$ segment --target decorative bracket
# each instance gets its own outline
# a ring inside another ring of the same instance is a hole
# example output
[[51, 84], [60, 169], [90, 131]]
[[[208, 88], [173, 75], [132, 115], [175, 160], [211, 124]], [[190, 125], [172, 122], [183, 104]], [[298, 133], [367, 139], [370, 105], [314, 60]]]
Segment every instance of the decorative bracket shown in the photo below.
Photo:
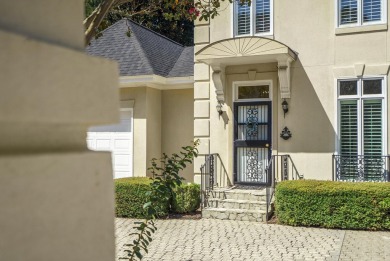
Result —
[[281, 98], [284, 99], [289, 99], [290, 97], [290, 68], [291, 60], [289, 59], [285, 61], [279, 61], [278, 64], [278, 75], [279, 79], [280, 89]]
[[225, 99], [224, 94], [224, 78], [225, 74], [224, 72], [224, 68], [218, 67], [213, 67], [212, 70], [213, 68], [212, 78], [215, 86], [217, 99], [219, 103], [224, 103]]

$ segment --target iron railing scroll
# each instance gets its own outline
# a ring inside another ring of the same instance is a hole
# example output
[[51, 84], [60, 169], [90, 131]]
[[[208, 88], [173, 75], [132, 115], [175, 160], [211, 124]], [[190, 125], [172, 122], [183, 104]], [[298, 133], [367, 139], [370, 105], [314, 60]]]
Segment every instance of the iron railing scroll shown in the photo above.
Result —
[[205, 163], [201, 167], [201, 209], [208, 206], [208, 199], [211, 193], [215, 188], [222, 187], [228, 187], [232, 185], [227, 173], [226, 169], [218, 153], [213, 154], [205, 155]]
[[340, 181], [365, 182], [363, 181], [378, 182], [389, 182], [390, 155], [332, 155], [333, 176], [333, 180]]

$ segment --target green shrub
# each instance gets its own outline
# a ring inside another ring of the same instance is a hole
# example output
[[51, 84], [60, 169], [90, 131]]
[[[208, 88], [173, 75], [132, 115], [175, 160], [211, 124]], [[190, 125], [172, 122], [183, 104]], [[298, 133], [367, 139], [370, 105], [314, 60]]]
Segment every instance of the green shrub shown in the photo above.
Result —
[[390, 230], [390, 183], [360, 183], [307, 180], [298, 180], [296, 181], [287, 181], [281, 182], [277, 185], [275, 195], [275, 202], [276, 214], [280, 223], [295, 226], [314, 226], [330, 228], [357, 229], [382, 230]]
[[182, 185], [178, 187], [174, 190], [173, 205], [173, 211], [177, 213], [187, 213], [196, 211], [199, 208], [200, 204], [200, 186], [197, 184], [182, 184]]
[[[152, 188], [150, 184], [151, 180], [148, 178], [131, 178], [115, 179], [115, 197], [116, 205], [115, 209], [117, 217], [142, 218], [146, 218], [146, 213], [142, 206], [151, 200], [146, 196], [146, 192], [151, 190]], [[159, 202], [156, 202], [157, 208], [157, 216], [161, 217], [168, 215], [168, 202], [162, 198]]]

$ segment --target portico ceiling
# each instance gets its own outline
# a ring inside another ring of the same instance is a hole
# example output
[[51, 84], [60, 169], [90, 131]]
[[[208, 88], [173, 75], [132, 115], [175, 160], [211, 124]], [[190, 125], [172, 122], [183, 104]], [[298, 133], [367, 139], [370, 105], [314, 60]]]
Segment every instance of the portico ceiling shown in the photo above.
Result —
[[251, 64], [256, 63], [276, 62], [289, 60], [294, 61], [298, 55], [287, 46], [275, 40], [261, 37], [241, 37], [239, 38], [234, 38], [222, 40], [211, 44], [203, 48], [195, 54], [195, 60], [211, 65], [213, 68], [218, 67], [223, 67], [231, 65]]

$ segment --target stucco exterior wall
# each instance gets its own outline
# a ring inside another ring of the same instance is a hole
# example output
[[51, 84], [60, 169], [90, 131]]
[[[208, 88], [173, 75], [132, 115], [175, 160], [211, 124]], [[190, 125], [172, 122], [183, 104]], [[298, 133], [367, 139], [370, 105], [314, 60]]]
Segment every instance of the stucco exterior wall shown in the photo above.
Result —
[[0, 260], [64, 261], [68, 260], [103, 261], [115, 261], [114, 210], [114, 195], [111, 158], [109, 153], [88, 151], [86, 141], [86, 134], [89, 126], [113, 124], [119, 121], [118, 73], [117, 66], [114, 62], [86, 55], [84, 51], [84, 30], [83, 25], [84, 1], [78, 0], [63, 1], [57, 0], [16, 1], [6, 0], [0, 2], [0, 123], [0, 208]]
[[120, 99], [123, 101], [130, 100], [134, 100], [133, 117], [133, 155], [133, 175], [136, 177], [141, 176], [145, 176], [147, 172], [147, 135], [146, 137], [147, 129], [147, 112], [146, 105], [147, 107], [146, 97], [147, 99], [146, 87], [140, 87], [136, 88], [120, 88]]
[[[308, 1], [274, 1], [273, 35], [265, 37], [284, 43], [298, 54], [298, 59], [291, 64], [291, 99], [288, 99], [289, 111], [284, 119], [281, 104], [277, 75], [276, 65], [268, 71], [273, 74], [270, 78], [276, 77], [273, 86], [274, 95], [273, 104], [274, 117], [273, 128], [273, 153], [290, 154], [300, 173], [304, 174], [305, 178], [324, 179], [332, 179], [332, 154], [336, 152], [337, 128], [337, 109], [336, 84], [339, 77], [356, 77], [355, 64], [365, 64], [364, 76], [387, 76], [390, 62], [390, 50], [389, 33], [386, 26], [378, 27], [373, 26], [373, 31], [348, 33], [343, 29], [336, 29], [336, 15], [335, 1]], [[256, 70], [256, 76], [267, 71], [264, 65], [254, 65], [226, 68], [225, 75], [225, 98], [227, 102], [224, 106], [228, 120], [219, 118], [215, 109], [216, 102], [215, 87], [211, 77], [213, 71], [211, 67], [198, 62], [195, 66], [195, 100], [201, 96], [197, 96], [197, 88], [209, 88], [210, 116], [210, 127], [207, 141], [210, 145], [210, 153], [220, 153], [231, 171], [233, 158], [232, 153], [232, 114], [231, 100], [232, 82], [239, 79], [244, 79], [248, 70]], [[196, 23], [195, 32], [195, 52], [211, 43], [233, 37], [233, 5], [228, 3], [222, 3], [221, 14], [209, 22]], [[279, 134], [284, 126], [288, 127], [292, 134], [292, 138], [286, 141], [280, 138]], [[197, 162], [194, 171], [200, 166], [203, 162]], [[198, 119], [195, 119], [195, 131], [197, 124]]]
[[[191, 145], [191, 141], [193, 140], [193, 124], [194, 124], [192, 115], [194, 114], [193, 99], [194, 92], [193, 89], [185, 89], [181, 90], [166, 90], [162, 91], [162, 128], [161, 151], [169, 155], [179, 152], [183, 146]], [[193, 182], [193, 167], [192, 164], [187, 166], [185, 170], [180, 174], [189, 182]]]
[[[134, 116], [134, 135], [134, 151], [133, 170], [134, 176], [145, 176], [150, 174], [147, 169], [152, 165], [150, 163], [153, 158], [160, 158], [163, 153], [170, 154], [178, 152], [182, 146], [190, 145], [191, 140], [193, 140], [193, 122], [192, 115], [194, 114], [193, 99], [193, 89], [160, 90], [148, 87], [133, 87], [129, 88], [120, 88], [120, 98], [122, 101], [129, 100], [134, 100], [134, 106], [133, 110]], [[183, 173], [182, 173], [186, 180], [192, 182], [193, 180], [193, 172], [192, 165], [189, 165]]]
[[[147, 88], [147, 95], [146, 100], [147, 108], [146, 106], [147, 116], [147, 147], [146, 151], [147, 153], [146, 162], [146, 166], [148, 169], [151, 165], [150, 163], [153, 158], [160, 158], [162, 154], [161, 147], [162, 126], [161, 124], [162, 104], [161, 99], [162, 97], [161, 90], [157, 90], [152, 88]], [[150, 171], [147, 171], [147, 174], [150, 175]]]

